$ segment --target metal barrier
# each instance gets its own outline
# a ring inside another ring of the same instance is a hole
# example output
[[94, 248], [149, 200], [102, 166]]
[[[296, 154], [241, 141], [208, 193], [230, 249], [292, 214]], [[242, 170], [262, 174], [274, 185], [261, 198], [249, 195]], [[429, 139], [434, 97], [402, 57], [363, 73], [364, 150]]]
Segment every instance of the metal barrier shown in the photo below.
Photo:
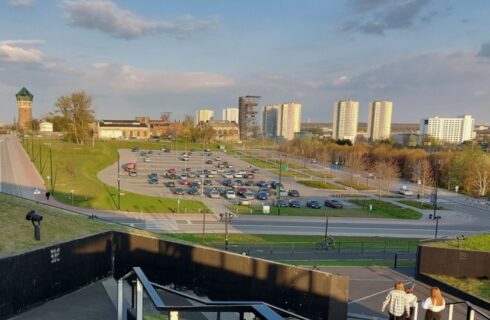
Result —
[[[127, 310], [135, 313], [136, 320], [143, 320], [143, 296], [145, 292], [158, 312], [167, 312], [170, 319], [175, 320], [179, 320], [179, 312], [211, 312], [216, 313], [217, 319], [221, 319], [221, 314], [227, 312], [231, 312], [239, 314], [239, 320], [249, 319], [250, 316], [254, 316], [254, 319], [267, 320], [275, 320], [286, 319], [279, 314], [285, 315], [289, 319], [309, 320], [308, 319], [288, 311], [260, 301], [216, 301], [212, 302], [203, 300], [198, 298], [158, 284], [150, 282], [140, 267], [134, 267], [131, 271], [124, 276], [117, 280], [117, 319], [122, 320], [124, 311], [123, 302], [123, 289], [124, 281], [129, 280], [136, 280], [131, 282], [132, 290], [131, 308]], [[165, 305], [158, 293], [156, 288], [192, 301], [199, 304], [187, 306]]]

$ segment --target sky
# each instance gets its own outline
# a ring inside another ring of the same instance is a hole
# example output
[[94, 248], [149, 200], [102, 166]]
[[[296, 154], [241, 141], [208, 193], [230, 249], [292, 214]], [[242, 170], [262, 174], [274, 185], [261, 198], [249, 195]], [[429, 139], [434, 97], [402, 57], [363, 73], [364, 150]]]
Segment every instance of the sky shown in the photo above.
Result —
[[450, 117], [471, 113], [479, 124], [490, 123], [490, 0], [355, 0], [335, 1], [313, 0], [143, 0], [139, 1], [77, 0], [0, 0], [0, 122], [11, 123], [17, 113], [15, 94], [24, 86], [34, 94], [33, 116], [40, 118], [53, 111], [57, 97], [83, 90], [93, 97], [93, 105], [98, 119], [131, 119], [138, 114], [158, 118], [161, 112], [171, 112], [172, 119], [180, 119], [202, 108], [214, 109], [216, 118], [221, 118], [221, 109], [237, 106], [239, 95], [257, 95], [262, 96], [260, 106], [293, 101], [302, 103], [302, 122], [326, 122], [332, 119], [334, 101], [344, 99], [354, 99], [360, 101], [360, 122], [366, 122], [368, 102], [380, 99], [392, 100], [394, 104], [393, 122], [418, 123], [421, 118], [433, 116]]

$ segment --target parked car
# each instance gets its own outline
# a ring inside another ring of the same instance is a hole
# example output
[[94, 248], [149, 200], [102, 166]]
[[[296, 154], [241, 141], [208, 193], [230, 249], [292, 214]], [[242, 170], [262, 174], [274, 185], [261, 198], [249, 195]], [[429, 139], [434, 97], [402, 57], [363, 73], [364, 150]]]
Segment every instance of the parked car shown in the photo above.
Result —
[[156, 173], [149, 173], [148, 176], [148, 178], [152, 179], [153, 178], [159, 179], [158, 178], [158, 174]]
[[259, 193], [264, 193], [268, 196], [272, 195], [271, 194], [271, 193], [270, 189], [265, 188], [261, 188], [260, 190], [259, 188]]
[[212, 180], [208, 179], [204, 180], [204, 185], [212, 185]]
[[150, 178], [149, 180], [148, 178], [148, 183], [154, 185], [154, 184], [158, 184], [158, 178], [154, 179], [156, 178]]
[[166, 172], [170, 174], [176, 174], [176, 169], [172, 168], [171, 169], [167, 169], [167, 171]]
[[306, 206], [309, 208], [317, 209], [321, 209], [322, 207], [319, 201], [313, 200], [309, 201], [307, 201]]
[[185, 191], [184, 193], [184, 189], [180, 188], [175, 188], [173, 191], [174, 194], [179, 195], [184, 195]]
[[279, 199], [275, 201], [274, 204], [275, 207], [288, 207], [288, 202], [285, 200], [283, 199]]
[[245, 199], [249, 200], [253, 200], [255, 196], [253, 192], [252, 191], [249, 191], [245, 192], [243, 196], [244, 196]]
[[285, 189], [281, 188], [279, 189], [279, 193], [281, 197], [285, 197], [288, 196], [288, 193]]
[[227, 179], [231, 179], [234, 178], [233, 174], [228, 173], [225, 173], [224, 175], [223, 173], [223, 177]]
[[173, 181], [169, 181], [165, 183], [166, 186], [170, 188], [174, 188], [175, 186], [175, 182]]
[[243, 175], [244, 178], [249, 179], [254, 179], [254, 174], [251, 173], [247, 173]]
[[180, 183], [182, 185], [183, 185], [187, 186], [191, 184], [191, 181], [187, 179], [183, 179], [185, 180], [181, 180]]
[[151, 162], [151, 158], [147, 157], [144, 157], [143, 160], [145, 162]]
[[267, 187], [268, 183], [267, 185], [267, 182], [263, 181], [258, 181], [256, 184], [256, 186], [264, 188]]
[[131, 177], [136, 177], [137, 175], [137, 171], [133, 170], [132, 170], [128, 172], [128, 175]]
[[198, 189], [193, 187], [188, 190], [188, 194], [193, 195], [198, 195], [199, 193]]
[[343, 208], [343, 204], [340, 200], [334, 199], [326, 199], [324, 202], [325, 207], [336, 208]]
[[252, 180], [248, 180], [246, 181], [245, 181], [244, 185], [247, 186], [254, 186], [254, 181]]
[[296, 208], [300, 208], [301, 206], [301, 202], [299, 200], [295, 200], [291, 199], [293, 200], [289, 200], [289, 207]]
[[236, 195], [234, 191], [235, 190], [229, 189], [225, 191], [225, 197], [228, 199], [235, 199], [236, 197]]
[[212, 160], [208, 160], [207, 159], [206, 164], [213, 164], [213, 161]]
[[300, 195], [298, 190], [296, 190], [292, 189], [294, 190], [289, 190], [288, 195], [288, 196], [293, 197], [299, 197]]
[[209, 197], [214, 199], [219, 198], [220, 198], [220, 192], [216, 190], [211, 190], [209, 193]]
[[267, 194], [263, 192], [260, 192], [256, 195], [256, 199], [261, 200], [266, 200], [268, 199], [268, 195]]
[[139, 151], [139, 147], [134, 147], [130, 150], [133, 152], [138, 152]]

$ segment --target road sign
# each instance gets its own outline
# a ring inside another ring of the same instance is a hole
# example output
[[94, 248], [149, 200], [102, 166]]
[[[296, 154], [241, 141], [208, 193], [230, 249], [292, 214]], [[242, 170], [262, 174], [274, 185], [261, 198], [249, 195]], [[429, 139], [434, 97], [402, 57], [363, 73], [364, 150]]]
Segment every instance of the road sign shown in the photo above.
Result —
[[282, 164], [281, 166], [281, 170], [284, 171], [288, 170], [287, 169], [287, 165], [286, 164]]

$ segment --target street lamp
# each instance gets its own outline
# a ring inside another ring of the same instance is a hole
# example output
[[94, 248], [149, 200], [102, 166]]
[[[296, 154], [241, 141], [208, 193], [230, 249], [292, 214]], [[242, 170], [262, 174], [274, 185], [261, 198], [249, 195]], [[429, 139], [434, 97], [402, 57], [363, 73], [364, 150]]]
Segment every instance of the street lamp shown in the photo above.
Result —
[[440, 165], [440, 160], [437, 160], [436, 168], [435, 169], [434, 190], [432, 201], [433, 203], [433, 214], [429, 215], [429, 218], [436, 221], [435, 238], [437, 238], [438, 232], [438, 225], [440, 218], [442, 217], [437, 215], [437, 208], [438, 188], [438, 184]]
[[120, 194], [121, 196], [120, 187], [120, 175], [121, 177], [120, 170], [120, 154], [118, 149], [117, 152], [117, 178], [118, 192], [117, 197], [118, 201], [118, 205], [117, 206], [118, 210], [120, 210]]
[[54, 195], [54, 185], [53, 170], [52, 153], [52, 148], [51, 143], [44, 143], [45, 145], [49, 145], [49, 149], [50, 167], [50, 175], [48, 179], [49, 181], [50, 179], [51, 191], [51, 195], [55, 196]]

